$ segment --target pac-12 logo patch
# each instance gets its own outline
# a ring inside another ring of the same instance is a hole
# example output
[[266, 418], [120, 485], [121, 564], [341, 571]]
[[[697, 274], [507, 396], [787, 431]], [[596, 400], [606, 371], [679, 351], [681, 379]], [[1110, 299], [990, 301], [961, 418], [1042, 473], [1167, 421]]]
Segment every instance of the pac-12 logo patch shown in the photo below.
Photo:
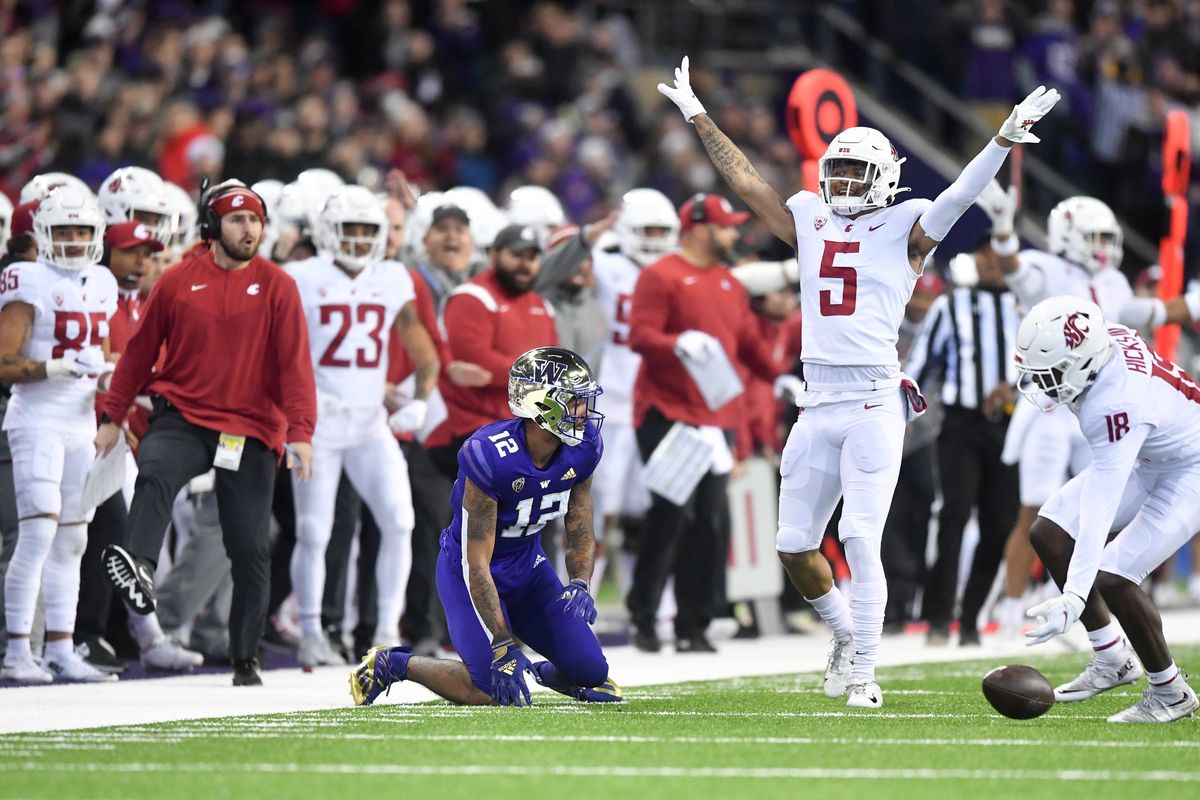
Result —
[[524, 487], [526, 480], [524, 477], [520, 477], [511, 482], [512, 488], [514, 492], [521, 492]]
[[814, 229], [818, 231], [822, 229], [827, 222], [827, 218], [823, 217], [818, 217], [813, 220]]

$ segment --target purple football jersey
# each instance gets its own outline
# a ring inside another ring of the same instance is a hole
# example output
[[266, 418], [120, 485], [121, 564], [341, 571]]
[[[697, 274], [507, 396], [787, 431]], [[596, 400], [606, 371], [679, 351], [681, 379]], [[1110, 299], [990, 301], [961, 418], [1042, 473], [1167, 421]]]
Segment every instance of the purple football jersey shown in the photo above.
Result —
[[571, 488], [592, 475], [603, 453], [603, 441], [589, 421], [585, 441], [576, 446], [560, 445], [547, 465], [539, 469], [534, 465], [528, 452], [524, 418], [514, 418], [482, 426], [463, 444], [458, 453], [459, 469], [451, 500], [455, 513], [451, 524], [442, 534], [443, 545], [453, 543], [461, 553], [462, 542], [464, 478], [468, 478], [483, 492], [498, 502], [497, 527], [493, 561], [524, 553], [539, 543], [538, 534], [547, 523], [566, 515]]

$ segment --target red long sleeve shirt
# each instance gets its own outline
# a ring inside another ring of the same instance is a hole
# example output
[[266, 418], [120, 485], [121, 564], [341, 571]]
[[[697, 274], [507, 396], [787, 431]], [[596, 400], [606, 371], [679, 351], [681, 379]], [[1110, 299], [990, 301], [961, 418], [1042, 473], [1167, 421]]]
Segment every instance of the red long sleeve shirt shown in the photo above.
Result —
[[[190, 422], [201, 427], [258, 439], [280, 452], [285, 441], [310, 441], [316, 419], [316, 395], [306, 323], [295, 283], [280, 267], [258, 256], [245, 268], [229, 271], [217, 266], [210, 252], [202, 250], [164, 272], [141, 311], [141, 320], [128, 342], [114, 374], [104, 410], [117, 424], [123, 421], [134, 398], [142, 392], [162, 395]], [[152, 371], [165, 342], [165, 356], [157, 372]]]
[[457, 360], [475, 363], [491, 373], [491, 381], [487, 386], [472, 388], [456, 386], [443, 376], [438, 385], [448, 410], [448, 419], [432, 433], [425, 445], [431, 447], [444, 446], [456, 437], [468, 435], [481, 426], [512, 416], [508, 404], [508, 373], [514, 359], [531, 348], [558, 344], [553, 309], [540, 295], [531, 291], [516, 296], [507, 291], [490, 268], [453, 291], [447, 300], [443, 313], [443, 327], [446, 337], [446, 363]]
[[[445, 343], [441, 336], [437, 320], [437, 314], [430, 289], [424, 277], [416, 271], [410, 269], [409, 273], [413, 284], [415, 297], [414, 306], [419, 319], [431, 337], [440, 360], [445, 364]], [[388, 345], [388, 365], [387, 382], [394, 385], [401, 383], [415, 372], [415, 365], [408, 353], [401, 338], [394, 327], [390, 330]], [[395, 438], [401, 441], [412, 441], [416, 436], [412, 433], [395, 433]]]
[[665, 257], [645, 268], [639, 276], [633, 293], [629, 342], [631, 348], [644, 357], [634, 386], [634, 423], [640, 425], [648, 409], [654, 406], [669, 419], [695, 425], [713, 425], [726, 429], [735, 429], [739, 403], [732, 401], [715, 411], [709, 409], [674, 349], [679, 334], [687, 330], [698, 330], [712, 335], [720, 342], [731, 362], [746, 364], [754, 374], [773, 380], [780, 370], [766, 343], [761, 340], [745, 290], [724, 266], [696, 267], [676, 253]]

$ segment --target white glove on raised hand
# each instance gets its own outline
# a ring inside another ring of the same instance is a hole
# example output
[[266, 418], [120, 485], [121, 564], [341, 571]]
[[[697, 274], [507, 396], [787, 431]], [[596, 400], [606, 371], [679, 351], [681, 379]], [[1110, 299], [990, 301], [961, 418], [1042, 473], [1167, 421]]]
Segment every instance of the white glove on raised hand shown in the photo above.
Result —
[[675, 70], [675, 79], [673, 87], [663, 83], [659, 83], [656, 88], [677, 106], [689, 124], [694, 116], [707, 112], [690, 86], [689, 65], [689, 58], [684, 56], [680, 67]]
[[1068, 592], [1030, 608], [1027, 612], [1028, 617], [1042, 619], [1042, 624], [1034, 630], [1026, 633], [1026, 644], [1031, 645], [1043, 643], [1058, 635], [1064, 634], [1077, 622], [1085, 607], [1085, 600], [1072, 593]]
[[716, 338], [705, 332], [694, 330], [688, 330], [679, 334], [675, 343], [674, 350], [677, 355], [697, 363], [705, 363], [712, 356], [721, 350], [721, 344]]
[[429, 406], [425, 400], [412, 399], [388, 418], [388, 424], [392, 431], [398, 434], [409, 433], [419, 430], [424, 424]]
[[996, 239], [1003, 239], [1010, 235], [1014, 232], [1014, 221], [1017, 208], [1017, 190], [1015, 186], [1010, 186], [1006, 191], [993, 178], [980, 194], [975, 202], [985, 213], [991, 222], [992, 234]]
[[776, 399], [784, 400], [794, 404], [805, 390], [804, 382], [797, 376], [790, 374], [782, 374], [776, 378], [773, 387], [774, 395]]
[[1015, 143], [1040, 143], [1040, 138], [1030, 132], [1031, 126], [1045, 116], [1059, 100], [1060, 96], [1057, 90], [1040, 86], [1014, 107], [1013, 112], [1000, 128], [998, 135]]

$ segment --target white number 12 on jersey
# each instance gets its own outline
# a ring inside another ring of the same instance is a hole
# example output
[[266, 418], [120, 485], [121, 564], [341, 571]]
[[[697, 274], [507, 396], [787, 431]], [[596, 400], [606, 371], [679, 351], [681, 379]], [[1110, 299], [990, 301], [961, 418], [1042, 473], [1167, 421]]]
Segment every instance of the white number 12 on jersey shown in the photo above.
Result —
[[565, 515], [568, 505], [570, 490], [558, 492], [542, 496], [539, 509], [540, 513], [537, 522], [530, 524], [533, 508], [537, 498], [528, 498], [521, 501], [517, 504], [518, 517], [515, 524], [499, 533], [502, 538], [516, 538], [532, 535], [539, 533], [548, 522]]

